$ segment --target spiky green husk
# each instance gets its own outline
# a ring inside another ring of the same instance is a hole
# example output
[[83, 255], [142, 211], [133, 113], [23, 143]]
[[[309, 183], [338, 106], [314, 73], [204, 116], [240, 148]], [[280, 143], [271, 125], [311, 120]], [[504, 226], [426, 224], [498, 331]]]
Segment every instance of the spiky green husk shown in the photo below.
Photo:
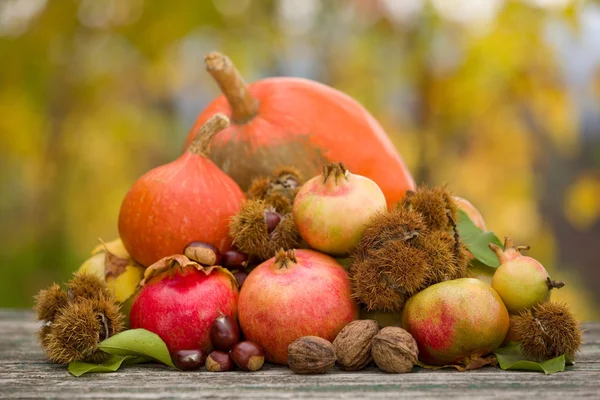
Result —
[[537, 305], [530, 309], [523, 311], [511, 320], [516, 335], [520, 340], [520, 347], [522, 352], [527, 358], [537, 361], [544, 361], [565, 354], [573, 361], [582, 341], [582, 336], [577, 319], [565, 303], [546, 302]]
[[423, 185], [419, 187], [416, 191], [410, 191], [397, 206], [399, 208], [411, 209], [421, 214], [427, 227], [432, 230], [448, 230], [453, 228], [453, 221], [457, 221], [457, 216], [458, 208], [455, 202], [452, 198], [452, 193], [445, 187], [439, 187], [429, 188]]

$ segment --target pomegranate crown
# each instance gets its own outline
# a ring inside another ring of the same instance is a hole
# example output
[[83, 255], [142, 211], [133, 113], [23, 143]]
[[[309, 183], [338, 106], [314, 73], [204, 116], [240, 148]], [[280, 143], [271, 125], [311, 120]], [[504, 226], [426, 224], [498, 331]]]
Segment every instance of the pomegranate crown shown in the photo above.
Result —
[[504, 248], [501, 247], [493, 243], [489, 243], [490, 248], [497, 256], [501, 265], [508, 261], [522, 255], [521, 252], [526, 250], [530, 250], [530, 246], [515, 246], [513, 241], [510, 237], [505, 237]]
[[[184, 255], [178, 254], [171, 256], [167, 256], [151, 265], [144, 271], [144, 277], [140, 283], [140, 286], [144, 286], [150, 279], [164, 272], [170, 271], [174, 272], [178, 270], [182, 271], [187, 268], [191, 267], [203, 272], [208, 275], [215, 269], [219, 268], [225, 270], [221, 267], [216, 265], [210, 266], [203, 266], [196, 262], [191, 260]], [[231, 277], [235, 279], [232, 274]]]
[[295, 249], [284, 250], [282, 247], [278, 252], [275, 257], [274, 263], [279, 265], [279, 268], [287, 268], [289, 263], [297, 263], [296, 252], [295, 254]]
[[323, 184], [327, 183], [328, 179], [331, 177], [334, 179], [336, 184], [338, 183], [338, 179], [341, 178], [347, 179], [349, 172], [345, 167], [342, 162], [337, 163], [333, 163], [323, 165], [323, 178], [324, 176]]

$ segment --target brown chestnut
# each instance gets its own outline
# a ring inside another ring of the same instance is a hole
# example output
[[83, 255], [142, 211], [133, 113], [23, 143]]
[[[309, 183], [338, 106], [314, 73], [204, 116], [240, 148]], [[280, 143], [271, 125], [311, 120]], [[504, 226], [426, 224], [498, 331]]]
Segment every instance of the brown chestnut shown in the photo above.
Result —
[[203, 366], [205, 362], [206, 358], [206, 354], [202, 350], [198, 349], [192, 350], [178, 350], [172, 354], [172, 360], [176, 367], [183, 371], [187, 371], [196, 370]]
[[221, 372], [230, 371], [234, 369], [234, 363], [231, 358], [229, 353], [224, 351], [214, 350], [209, 355], [206, 360], [205, 364], [207, 371], [214, 372]]
[[190, 259], [199, 263], [206, 266], [210, 266], [217, 265], [221, 263], [221, 255], [219, 250], [213, 245], [208, 243], [195, 241], [188, 244], [184, 249], [184, 255]]
[[266, 211], [265, 214], [265, 221], [267, 225], [267, 230], [269, 234], [273, 232], [274, 231], [281, 220], [282, 216], [278, 213], [273, 211]]
[[248, 276], [249, 275], [247, 271], [243, 270], [234, 270], [232, 272], [235, 278], [239, 288], [241, 288], [243, 284]]
[[231, 357], [237, 366], [242, 369], [250, 371], [257, 371], [264, 365], [264, 350], [260, 346], [253, 342], [249, 341], [244, 341], [236, 344], [231, 351]]
[[222, 313], [212, 323], [209, 334], [211, 343], [216, 349], [226, 351], [230, 350], [240, 339], [240, 330], [237, 321], [233, 318]]
[[248, 261], [248, 256], [244, 253], [234, 250], [230, 250], [222, 254], [222, 266], [229, 269], [233, 269], [246, 268]]

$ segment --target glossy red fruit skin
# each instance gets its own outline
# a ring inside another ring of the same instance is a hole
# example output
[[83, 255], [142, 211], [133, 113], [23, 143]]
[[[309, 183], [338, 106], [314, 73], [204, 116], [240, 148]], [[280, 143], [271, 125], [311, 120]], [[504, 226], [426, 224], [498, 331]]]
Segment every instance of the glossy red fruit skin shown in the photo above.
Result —
[[214, 321], [210, 329], [210, 339], [213, 347], [218, 350], [227, 351], [231, 349], [240, 339], [240, 332], [238, 324], [236, 320], [228, 316], [223, 315], [219, 315]]
[[143, 328], [155, 333], [162, 338], [171, 353], [181, 350], [193, 348], [198, 348], [208, 354], [212, 348], [210, 341], [210, 328], [214, 320], [222, 313], [235, 319], [238, 300], [238, 291], [237, 286], [230, 274], [221, 269], [213, 269], [209, 275], [202, 271], [188, 267], [183, 270], [164, 272], [154, 277], [143, 286], [134, 300], [130, 315], [130, 324], [132, 329]]

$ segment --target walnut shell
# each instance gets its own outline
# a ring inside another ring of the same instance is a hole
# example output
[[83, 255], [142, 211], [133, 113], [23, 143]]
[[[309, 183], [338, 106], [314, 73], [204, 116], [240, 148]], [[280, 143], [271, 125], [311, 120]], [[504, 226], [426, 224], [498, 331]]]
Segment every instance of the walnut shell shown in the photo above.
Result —
[[380, 369], [389, 373], [401, 373], [410, 372], [418, 359], [418, 348], [415, 340], [410, 333], [403, 329], [398, 327], [385, 327], [373, 338], [372, 349], [372, 355], [375, 362]]
[[304, 374], [317, 374], [324, 373], [328, 370], [334, 367], [336, 359], [335, 351], [331, 342], [322, 338], [314, 336], [306, 336], [298, 339], [291, 343], [288, 347], [288, 365], [295, 373]]
[[372, 360], [371, 352], [372, 340], [379, 330], [376, 320], [356, 320], [345, 326], [339, 333], [333, 343], [337, 357], [337, 362], [344, 370], [353, 371], [359, 370], [367, 366]]

